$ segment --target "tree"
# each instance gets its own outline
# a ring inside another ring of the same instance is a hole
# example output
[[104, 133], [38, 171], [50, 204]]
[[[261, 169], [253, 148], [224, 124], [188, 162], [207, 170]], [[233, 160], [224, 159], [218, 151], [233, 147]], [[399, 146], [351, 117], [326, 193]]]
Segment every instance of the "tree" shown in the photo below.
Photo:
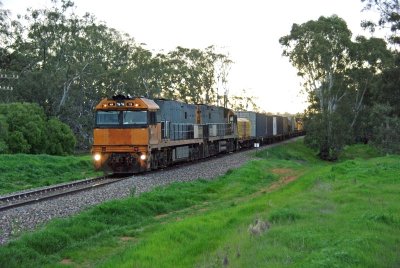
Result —
[[[96, 20], [94, 16], [88, 13], [82, 16], [76, 15], [74, 3], [69, 0], [52, 0], [51, 8], [37, 9], [28, 9], [27, 13], [13, 22], [8, 19], [7, 12], [0, 10], [0, 67], [10, 73], [20, 78], [12, 82], [13, 92], [0, 92], [0, 102], [33, 102], [39, 104], [44, 110], [47, 117], [56, 117], [71, 127], [76, 136], [79, 149], [88, 149], [90, 145], [94, 119], [93, 108], [101, 98], [121, 94], [154, 98], [162, 97], [190, 102], [216, 104], [220, 98], [216, 82], [217, 78], [226, 86], [228, 65], [232, 62], [225, 55], [216, 53], [213, 47], [202, 49], [192, 49], [180, 47], [167, 53], [154, 55], [141, 44], [137, 44], [129, 35], [121, 33]], [[11, 81], [0, 81], [3, 85]], [[217, 65], [219, 69], [223, 74], [218, 74]]]
[[338, 131], [337, 125], [339, 124], [340, 118], [337, 114], [338, 106], [341, 101], [346, 95], [346, 86], [344, 83], [344, 73], [346, 69], [350, 64], [348, 56], [349, 52], [351, 33], [348, 29], [346, 24], [343, 20], [336, 16], [326, 18], [321, 16], [317, 21], [310, 21], [301, 25], [293, 24], [290, 35], [280, 38], [280, 43], [284, 48], [283, 55], [289, 57], [289, 59], [298, 70], [298, 74], [304, 79], [304, 86], [305, 90], [309, 95], [309, 100], [311, 104], [307, 115], [310, 123], [308, 124], [307, 133], [313, 144], [319, 147], [321, 158], [332, 160], [336, 158], [338, 150], [341, 148], [343, 140], [342, 134], [344, 131]]
[[246, 111], [251, 110], [257, 112], [259, 111], [259, 108], [255, 102], [255, 97], [253, 96], [249, 96], [249, 95], [245, 89], [243, 89], [240, 95], [234, 95], [230, 97], [228, 102], [228, 106], [235, 111]]
[[107, 96], [111, 96], [119, 92], [135, 93], [138, 87], [127, 78], [130, 70], [136, 67], [130, 61], [130, 56], [135, 50], [135, 45], [133, 39], [126, 35], [122, 35], [117, 31], [97, 22], [93, 16], [89, 14], [80, 17], [74, 13], [74, 6], [72, 2], [67, 0], [59, 2], [53, 0], [54, 6], [49, 9], [31, 9], [24, 17], [26, 27], [20, 38], [16, 38], [9, 50], [13, 52], [10, 67], [12, 71], [18, 72], [20, 78], [16, 84], [12, 93], [12, 101], [32, 101], [44, 107], [47, 116], [55, 116], [70, 125], [77, 134], [80, 145], [87, 148], [93, 125], [93, 108], [100, 98]]
[[226, 84], [227, 71], [225, 70], [224, 78], [216, 66], [223, 66], [227, 70], [232, 61], [225, 55], [215, 52], [214, 47], [210, 46], [203, 50], [199, 49], [190, 49], [181, 47], [177, 47], [176, 49], [165, 54], [158, 54], [157, 56], [160, 60], [162, 70], [164, 74], [159, 79], [159, 83], [163, 89], [161, 94], [164, 98], [180, 100], [186, 102], [194, 103], [217, 104], [219, 99], [217, 87], [217, 77]]
[[310, 21], [300, 25], [294, 24], [290, 34], [281, 38], [280, 43], [284, 48], [283, 55], [288, 57], [292, 64], [298, 69], [298, 73], [304, 80], [304, 88], [310, 103], [305, 119], [305, 127], [307, 131], [306, 142], [310, 145], [318, 148], [320, 157], [327, 160], [336, 160], [338, 153], [345, 144], [353, 139], [353, 134], [354, 127], [358, 121], [360, 112], [363, 108], [364, 97], [370, 85], [370, 77], [382, 71], [382, 64], [387, 55], [386, 44], [383, 40], [375, 39], [367, 39], [359, 37], [356, 42], [352, 42], [350, 32], [345, 21], [335, 15], [330, 17], [321, 17], [316, 21]]
[[392, 55], [392, 64], [376, 76], [376, 85], [371, 95], [370, 111], [369, 120], [371, 123], [371, 142], [379, 147], [384, 151], [391, 153], [400, 152], [400, 135], [398, 135], [400, 127], [400, 55], [398, 51], [400, 40], [398, 33], [400, 29], [400, 5], [398, 0], [389, 0], [385, 1], [379, 0], [361, 0], [365, 5], [365, 10], [376, 10], [380, 15], [378, 22], [368, 21], [363, 21], [362, 24], [365, 28], [369, 28], [371, 31], [375, 31], [377, 27], [387, 29], [388, 27], [391, 33], [387, 39], [392, 46], [391, 57]]
[[400, 38], [397, 33], [400, 29], [400, 4], [398, 0], [361, 0], [365, 5], [364, 10], [377, 10], [380, 14], [380, 18], [378, 22], [368, 21], [363, 21], [361, 25], [365, 28], [369, 28], [373, 33], [376, 29], [376, 27], [384, 28], [389, 25], [389, 28], [392, 33], [392, 35], [388, 38], [391, 43], [396, 45], [400, 45]]

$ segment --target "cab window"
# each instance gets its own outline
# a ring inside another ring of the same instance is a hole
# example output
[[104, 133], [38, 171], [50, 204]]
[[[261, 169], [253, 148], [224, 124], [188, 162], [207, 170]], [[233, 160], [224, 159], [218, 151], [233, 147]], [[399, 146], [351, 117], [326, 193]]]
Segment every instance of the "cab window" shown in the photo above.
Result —
[[96, 116], [96, 126], [101, 128], [101, 127], [105, 128], [109, 127], [113, 128], [117, 128], [142, 127], [148, 125], [148, 118], [147, 111], [97, 111]]
[[99, 125], [119, 125], [119, 111], [98, 111], [96, 114], [96, 124]]
[[148, 120], [147, 119], [147, 111], [123, 111], [123, 124], [126, 125], [146, 125]]

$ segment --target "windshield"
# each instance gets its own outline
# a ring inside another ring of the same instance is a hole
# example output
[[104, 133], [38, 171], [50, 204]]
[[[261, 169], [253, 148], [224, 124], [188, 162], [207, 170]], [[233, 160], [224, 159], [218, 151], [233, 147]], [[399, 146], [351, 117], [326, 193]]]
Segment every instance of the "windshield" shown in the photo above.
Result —
[[96, 117], [96, 121], [97, 125], [119, 125], [119, 121], [118, 117], [120, 112], [118, 111], [98, 111]]
[[145, 111], [123, 111], [123, 123], [124, 125], [129, 124], [140, 125], [147, 124], [147, 112]]
[[121, 127], [140, 126], [147, 125], [148, 121], [147, 116], [147, 111], [97, 111], [96, 116], [96, 127]]

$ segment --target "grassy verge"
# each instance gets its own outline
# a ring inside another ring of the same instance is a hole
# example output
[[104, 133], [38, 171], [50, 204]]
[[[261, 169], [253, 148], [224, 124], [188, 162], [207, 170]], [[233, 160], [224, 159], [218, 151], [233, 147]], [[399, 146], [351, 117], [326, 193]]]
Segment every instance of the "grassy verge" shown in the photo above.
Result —
[[132, 267], [233, 267], [280, 267], [290, 265], [300, 267], [395, 267], [400, 264], [400, 218], [396, 212], [400, 210], [400, 177], [400, 156], [375, 157], [375, 152], [365, 153], [364, 158], [353, 159], [350, 147], [347, 160], [334, 164], [321, 162], [315, 158], [313, 153], [298, 142], [256, 153], [260, 159], [251, 162], [241, 169], [231, 171], [217, 180], [174, 184], [142, 195], [101, 205], [72, 218], [54, 221], [41, 230], [24, 236], [0, 249], [0, 262], [9, 267], [65, 266]]
[[38, 155], [17, 154], [13, 155], [0, 155], [0, 194], [3, 194], [11, 192], [60, 183], [80, 179], [97, 176], [102, 174], [93, 170], [92, 160], [90, 156], [60, 156]]

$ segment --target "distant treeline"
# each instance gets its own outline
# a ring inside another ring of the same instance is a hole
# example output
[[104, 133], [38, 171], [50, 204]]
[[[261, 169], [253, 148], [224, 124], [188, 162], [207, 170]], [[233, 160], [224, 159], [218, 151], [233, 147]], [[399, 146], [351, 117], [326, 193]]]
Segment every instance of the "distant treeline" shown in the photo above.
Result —
[[155, 54], [147, 49], [145, 45], [136, 43], [132, 37], [121, 33], [96, 20], [90, 13], [79, 17], [74, 11], [74, 4], [69, 0], [53, 1], [53, 6], [45, 9], [29, 9], [25, 15], [12, 20], [9, 11], [0, 8], [0, 103], [29, 102], [39, 104], [47, 117], [55, 117], [70, 126], [77, 139], [77, 148], [87, 150], [91, 142], [93, 123], [93, 108], [101, 98], [121, 94], [154, 98], [163, 98], [180, 100], [185, 102], [214, 104], [240, 108], [244, 107], [255, 106], [252, 97], [233, 96], [227, 99], [227, 78], [232, 62], [228, 56], [217, 52], [213, 46], [202, 49], [193, 49], [178, 47], [170, 52]]

